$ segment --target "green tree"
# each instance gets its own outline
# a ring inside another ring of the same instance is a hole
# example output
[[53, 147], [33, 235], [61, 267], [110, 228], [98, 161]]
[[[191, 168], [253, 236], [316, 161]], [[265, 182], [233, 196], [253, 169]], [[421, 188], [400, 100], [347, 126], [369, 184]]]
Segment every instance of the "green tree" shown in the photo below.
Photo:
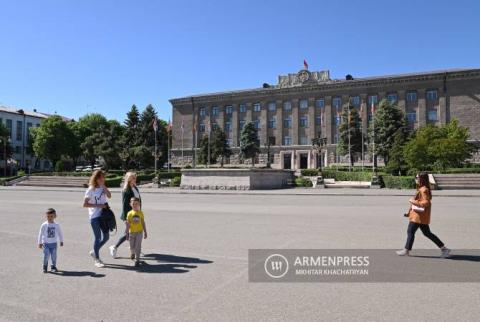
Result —
[[70, 145], [73, 139], [73, 134], [65, 121], [59, 116], [50, 116], [41, 123], [40, 127], [35, 130], [35, 134], [33, 146], [33, 150], [38, 157], [48, 159], [55, 166], [56, 162], [60, 160], [64, 155], [68, 155], [70, 151]]
[[404, 149], [408, 138], [408, 132], [404, 129], [399, 129], [395, 134], [392, 148], [390, 152], [388, 165], [385, 168], [385, 170], [393, 175], [406, 175], [408, 170], [408, 166], [405, 159]]
[[139, 168], [138, 149], [135, 149], [138, 144], [139, 144], [140, 138], [139, 128], [140, 124], [140, 114], [135, 104], [131, 108], [127, 115], [126, 119], [124, 122], [125, 126], [125, 130], [124, 134], [119, 143], [123, 149], [119, 152], [123, 165], [124, 169], [133, 168]]
[[246, 159], [251, 158], [252, 162], [252, 168], [255, 164], [255, 158], [257, 154], [260, 150], [260, 146], [257, 129], [255, 127], [254, 123], [248, 122], [244, 127], [241, 132], [240, 139], [240, 151], [242, 158]]
[[[200, 140], [199, 145], [199, 149], [198, 160], [199, 164], [207, 164], [208, 162], [208, 156], [209, 140], [208, 135], [203, 135]], [[212, 147], [212, 142], [210, 142], [210, 164], [215, 164], [217, 160], [212, 152], [213, 148]]]
[[383, 98], [380, 102], [379, 106], [375, 112], [374, 119], [374, 125], [375, 133], [373, 134], [373, 131], [369, 131], [371, 134], [371, 139], [375, 138], [375, 154], [382, 156], [386, 165], [388, 165], [390, 153], [394, 143], [395, 134], [400, 129], [405, 127], [405, 116], [402, 110], [395, 104]]
[[[144, 159], [144, 167], [152, 167], [154, 164], [155, 136], [155, 132], [153, 126], [154, 121], [157, 117], [156, 111], [153, 106], [149, 104], [142, 113], [140, 117], [139, 126], [139, 141], [133, 146], [140, 144], [146, 146], [150, 151], [150, 160]], [[167, 156], [168, 144], [167, 124], [165, 121], [157, 119], [158, 128], [157, 135], [157, 141], [158, 149], [161, 154], [158, 164], [160, 168], [167, 161], [168, 155]]]
[[81, 146], [82, 140], [84, 140], [83, 133], [83, 131], [79, 122], [72, 121], [67, 124], [71, 131], [73, 135], [72, 138], [73, 141], [71, 142], [70, 147], [68, 154], [72, 160], [75, 167], [77, 166], [78, 162], [78, 161], [81, 157], [83, 153]]
[[[9, 131], [4, 124], [0, 122], [0, 159], [4, 160], [4, 164], [0, 165], [0, 167], [7, 167], [7, 160], [12, 156], [13, 150], [13, 149], [9, 140], [10, 135]], [[3, 175], [3, 172], [0, 174]], [[6, 151], [6, 156], [5, 154]]]
[[120, 154], [122, 147], [119, 143], [124, 135], [125, 128], [118, 122], [114, 120], [108, 121], [108, 126], [103, 133], [102, 139], [99, 144], [96, 148], [97, 149], [96, 154], [101, 157], [104, 161], [107, 169], [112, 169], [119, 168], [122, 164], [122, 159], [120, 158]]
[[421, 170], [444, 170], [449, 167], [459, 167], [471, 156], [475, 149], [473, 145], [468, 142], [469, 136], [468, 128], [459, 126], [457, 120], [453, 120], [447, 124], [440, 126], [432, 125], [428, 125], [417, 130], [411, 139], [406, 145], [404, 149], [405, 159], [410, 169]]
[[350, 154], [349, 158], [351, 162], [352, 167], [354, 163], [354, 154], [362, 152], [362, 140], [361, 121], [360, 116], [357, 110], [350, 104], [347, 109], [343, 111], [342, 116], [342, 122], [339, 127], [340, 136], [339, 147], [339, 153], [344, 154], [349, 154], [349, 141], [350, 143]]
[[217, 127], [213, 132], [212, 141], [212, 158], [216, 160], [220, 159], [220, 164], [222, 168], [224, 165], [224, 160], [226, 157], [230, 157], [232, 153], [227, 141], [227, 138], [225, 133], [222, 129]]
[[80, 145], [83, 157], [87, 160], [91, 167], [93, 168], [97, 160], [100, 156], [100, 151], [98, 147], [104, 142], [104, 139], [107, 134], [109, 127], [108, 120], [103, 115], [96, 113], [88, 114], [82, 117], [78, 120], [75, 133], [76, 133], [76, 139], [81, 143]]

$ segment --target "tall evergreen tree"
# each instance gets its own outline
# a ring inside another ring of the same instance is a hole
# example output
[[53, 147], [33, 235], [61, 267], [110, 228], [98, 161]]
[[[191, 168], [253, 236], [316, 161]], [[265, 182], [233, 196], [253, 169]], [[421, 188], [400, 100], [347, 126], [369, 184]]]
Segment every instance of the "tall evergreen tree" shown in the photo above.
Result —
[[395, 104], [383, 98], [375, 112], [374, 119], [374, 128], [375, 132], [373, 134], [373, 129], [371, 126], [370, 136], [371, 140], [375, 139], [375, 154], [382, 156], [386, 165], [388, 164], [390, 152], [394, 144], [395, 135], [399, 129], [405, 128], [405, 116], [402, 110]]
[[252, 162], [252, 168], [255, 164], [255, 159], [256, 155], [260, 152], [260, 145], [257, 130], [253, 122], [248, 122], [243, 128], [241, 132], [240, 141], [240, 150], [242, 158], [246, 159], [251, 158]]
[[203, 135], [200, 140], [199, 145], [198, 163], [206, 165], [207, 163], [214, 164], [215, 164], [217, 160], [212, 152], [212, 143], [210, 140], [210, 162], [208, 162], [208, 156], [209, 142], [208, 135]]
[[351, 103], [346, 110], [344, 110], [341, 116], [342, 118], [342, 122], [339, 127], [340, 136], [339, 145], [339, 152], [342, 154], [349, 154], [349, 141], [350, 143], [350, 154], [349, 158], [353, 167], [354, 161], [354, 154], [362, 152], [362, 140], [361, 121], [360, 116], [357, 110]]
[[[139, 124], [139, 139], [136, 145], [142, 145], [150, 150], [150, 160], [144, 154], [145, 149], [136, 149], [137, 151], [142, 151], [143, 167], [152, 167], [154, 164], [155, 136], [155, 132], [153, 126], [154, 121], [157, 117], [157, 114], [153, 106], [150, 103], [141, 114]], [[166, 161], [168, 157], [167, 151], [168, 147], [167, 123], [162, 120], [158, 120], [157, 143], [158, 149], [161, 153], [158, 164], [161, 168]]]
[[213, 159], [217, 160], [220, 159], [220, 164], [222, 168], [226, 157], [230, 157], [232, 153], [228, 144], [226, 135], [224, 131], [220, 128], [217, 127], [213, 132], [212, 141], [212, 154]]

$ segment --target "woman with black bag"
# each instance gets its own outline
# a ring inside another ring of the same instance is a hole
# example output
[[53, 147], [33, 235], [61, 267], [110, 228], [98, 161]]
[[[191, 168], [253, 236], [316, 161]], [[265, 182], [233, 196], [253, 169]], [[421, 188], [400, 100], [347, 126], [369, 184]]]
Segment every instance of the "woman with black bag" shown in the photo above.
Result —
[[409, 200], [410, 206], [408, 213], [404, 215], [409, 218], [409, 225], [407, 231], [407, 241], [404, 249], [397, 251], [397, 255], [402, 256], [408, 256], [413, 246], [416, 231], [420, 229], [424, 235], [437, 245], [441, 250], [441, 257], [448, 257], [450, 252], [450, 251], [438, 237], [430, 231], [431, 203], [432, 198], [428, 174], [423, 172], [416, 175], [417, 192], [415, 197]]
[[[124, 180], [124, 185], [122, 191], [122, 209], [121, 220], [125, 222], [128, 212], [132, 209], [130, 203], [130, 199], [134, 197], [140, 199], [140, 208], [141, 206], [141, 199], [139, 190], [136, 183], [137, 179], [137, 174], [134, 172], [126, 172]], [[117, 255], [117, 250], [120, 245], [126, 241], [126, 234], [124, 233], [120, 238], [115, 245], [111, 245], [109, 248], [111, 257], [116, 259]]]
[[83, 207], [88, 208], [90, 222], [94, 235], [94, 241], [93, 250], [90, 251], [90, 255], [94, 258], [94, 263], [96, 267], [104, 267], [103, 263], [100, 259], [99, 253], [100, 249], [109, 239], [109, 230], [107, 226], [102, 223], [101, 217], [103, 209], [108, 207], [107, 198], [111, 198], [111, 193], [105, 184], [105, 175], [102, 170], [95, 170], [89, 180], [89, 186], [85, 194]]

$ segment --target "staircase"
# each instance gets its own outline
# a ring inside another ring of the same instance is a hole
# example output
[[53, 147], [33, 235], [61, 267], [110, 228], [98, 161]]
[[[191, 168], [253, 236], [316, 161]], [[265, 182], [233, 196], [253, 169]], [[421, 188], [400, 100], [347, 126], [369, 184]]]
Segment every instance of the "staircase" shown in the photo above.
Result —
[[438, 189], [442, 190], [451, 189], [449, 190], [456, 189], [480, 189], [480, 174], [433, 174], [434, 178], [436, 182]]
[[61, 176], [29, 176], [24, 180], [15, 184], [18, 186], [28, 186], [49, 187], [85, 187], [88, 183], [89, 177]]

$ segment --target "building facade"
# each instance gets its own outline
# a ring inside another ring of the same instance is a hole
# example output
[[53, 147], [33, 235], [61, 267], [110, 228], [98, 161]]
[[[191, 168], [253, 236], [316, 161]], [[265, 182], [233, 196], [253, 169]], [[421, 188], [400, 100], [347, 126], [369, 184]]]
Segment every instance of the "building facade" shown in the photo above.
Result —
[[[382, 99], [387, 99], [397, 104], [405, 113], [408, 125], [412, 130], [427, 124], [444, 124], [455, 118], [463, 126], [469, 128], [472, 142], [480, 143], [480, 69], [457, 69], [441, 71], [362, 78], [347, 77], [343, 80], [331, 79], [328, 71], [312, 72], [303, 69], [297, 73], [279, 77], [277, 86], [265, 84], [263, 88], [190, 96], [170, 100], [173, 110], [173, 140], [171, 154], [172, 166], [182, 166], [194, 163], [199, 140], [203, 135], [207, 135], [209, 128], [219, 127], [225, 130], [233, 154], [227, 163], [235, 165], [244, 163], [248, 165], [249, 160], [242, 161], [239, 155], [239, 143], [242, 127], [248, 122], [253, 122], [258, 130], [261, 148], [257, 161], [261, 164], [267, 164], [267, 157], [274, 168], [292, 169], [311, 168], [348, 160], [337, 155], [336, 148], [339, 138], [340, 113], [351, 104], [360, 111], [362, 122], [362, 129], [366, 135], [372, 116], [372, 105], [376, 107]], [[313, 138], [324, 138], [327, 146], [320, 153], [311, 146]], [[366, 152], [366, 158], [371, 160], [371, 156]], [[477, 154], [474, 161], [480, 161]]]
[[[35, 110], [33, 112], [20, 109], [16, 109], [0, 106], [0, 121], [8, 130], [10, 134], [9, 140], [10, 144], [13, 148], [13, 154], [8, 163], [8, 167], [12, 169], [25, 169], [46, 170], [51, 169], [52, 166], [48, 160], [41, 160], [28, 153], [29, 138], [28, 134], [31, 128], [39, 127], [42, 121], [48, 117], [48, 114], [40, 113]], [[0, 160], [0, 168], [4, 169], [5, 160]], [[4, 149], [3, 144], [0, 148]]]

